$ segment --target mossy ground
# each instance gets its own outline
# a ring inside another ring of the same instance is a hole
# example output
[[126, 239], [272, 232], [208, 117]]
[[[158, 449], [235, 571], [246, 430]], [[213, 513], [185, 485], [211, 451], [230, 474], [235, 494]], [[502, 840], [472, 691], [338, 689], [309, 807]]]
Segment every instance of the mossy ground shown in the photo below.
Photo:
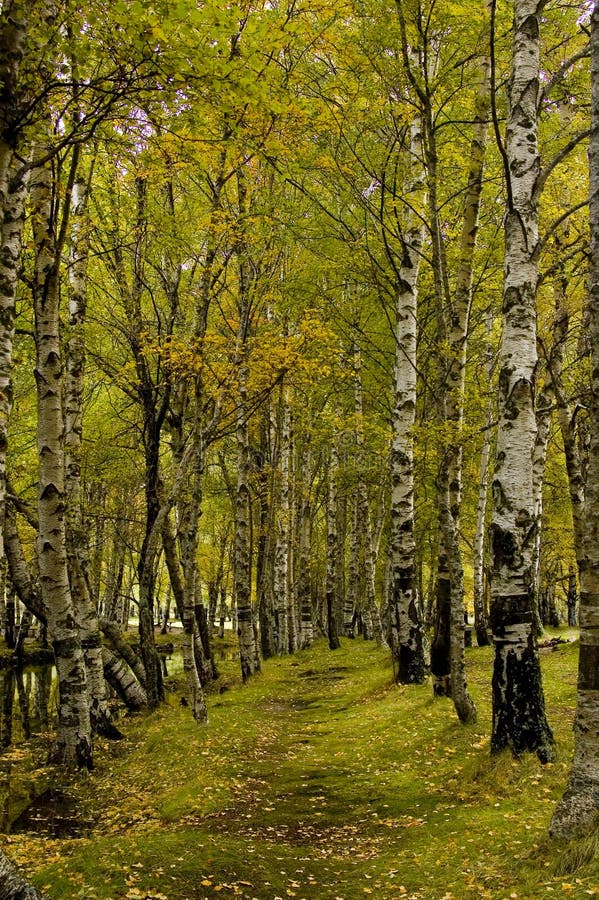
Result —
[[[97, 746], [95, 772], [61, 785], [75, 798], [91, 830], [84, 838], [60, 839], [24, 834], [10, 835], [5, 848], [51, 900], [66, 898], [157, 898], [177, 900], [235, 896], [245, 898], [423, 898], [534, 898], [599, 896], [599, 863], [594, 852], [573, 853], [546, 838], [552, 810], [564, 787], [572, 750], [571, 725], [575, 702], [576, 645], [564, 644], [542, 656], [549, 719], [555, 731], [559, 757], [555, 765], [543, 766], [531, 755], [517, 761], [507, 754], [492, 758], [489, 753], [491, 649], [468, 651], [469, 683], [479, 709], [479, 725], [460, 726], [449, 701], [433, 699], [430, 686], [394, 686], [388, 653], [359, 640], [344, 641], [341, 649], [331, 653], [323, 641], [292, 657], [267, 661], [261, 674], [243, 687], [234, 661], [221, 661], [225, 691], [209, 696], [210, 725], [197, 727], [180, 701], [184, 690], [175, 675], [166, 705], [151, 715], [122, 720], [125, 741]], [[567, 859], [580, 860], [574, 872]]]

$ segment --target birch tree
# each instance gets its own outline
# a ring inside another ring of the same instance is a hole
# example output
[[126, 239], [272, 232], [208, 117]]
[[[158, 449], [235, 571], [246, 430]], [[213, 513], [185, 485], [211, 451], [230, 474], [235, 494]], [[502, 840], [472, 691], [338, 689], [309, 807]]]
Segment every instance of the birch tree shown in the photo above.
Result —
[[83, 518], [81, 466], [86, 353], [84, 332], [87, 309], [87, 265], [89, 253], [89, 223], [87, 211], [87, 198], [92, 170], [86, 172], [80, 165], [81, 172], [74, 179], [71, 198], [71, 240], [68, 271], [69, 293], [69, 336], [66, 345], [65, 386], [64, 390], [65, 440], [66, 515], [67, 557], [70, 584], [74, 597], [74, 608], [85, 660], [91, 719], [94, 730], [111, 737], [120, 737], [120, 733], [111, 722], [103, 670], [100, 629], [98, 624], [97, 599], [91, 592], [88, 545]]
[[429, 663], [423, 627], [418, 609], [414, 523], [414, 429], [416, 406], [417, 365], [416, 361], [418, 277], [424, 234], [420, 208], [425, 201], [421, 122], [418, 117], [412, 123], [406, 183], [406, 198], [409, 205], [406, 219], [400, 264], [398, 269], [395, 308], [395, 350], [391, 461], [391, 486], [389, 551], [390, 563], [389, 591], [390, 645], [395, 664], [397, 681], [401, 683], [422, 683], [426, 678]]
[[325, 593], [328, 641], [330, 650], [339, 649], [340, 645], [338, 632], [337, 613], [338, 606], [337, 597], [339, 583], [338, 522], [337, 484], [339, 464], [339, 456], [336, 436], [333, 436], [331, 444], [330, 460], [328, 472], [328, 485], [326, 507], [326, 560]]
[[251, 523], [252, 516], [250, 487], [251, 465], [248, 382], [249, 376], [248, 348], [251, 326], [255, 268], [251, 258], [245, 222], [250, 206], [247, 178], [241, 162], [236, 171], [237, 193], [238, 235], [233, 249], [237, 260], [238, 284], [237, 309], [238, 322], [235, 352], [237, 402], [236, 415], [237, 478], [235, 497], [234, 577], [234, 586], [242, 677], [244, 681], [260, 670], [259, 651], [256, 642], [252, 596], [252, 556]]
[[[12, 382], [13, 350], [17, 288], [22, 244], [29, 175], [22, 178], [9, 179], [9, 183], [2, 205], [2, 222], [0, 236], [0, 524], [3, 518], [6, 493], [6, 459], [8, 447], [8, 428], [13, 399]], [[15, 176], [18, 163], [12, 169]]]
[[0, 11], [0, 224], [1, 230], [0, 277], [0, 526], [3, 518], [6, 493], [6, 458], [8, 446], [8, 426], [12, 404], [12, 389], [11, 378], [16, 294], [29, 175], [28, 167], [23, 165], [23, 159], [15, 157], [15, 150], [21, 150], [20, 157], [27, 156], [27, 150], [23, 146], [20, 112], [26, 97], [31, 53], [30, 36], [35, 3], [13, 0], [2, 4]]
[[374, 536], [370, 501], [364, 471], [365, 461], [364, 412], [361, 351], [355, 343], [352, 351], [354, 378], [355, 453], [357, 465], [356, 506], [356, 535], [361, 545], [364, 573], [364, 599], [361, 605], [362, 611], [363, 635], [365, 639], [375, 639], [380, 646], [386, 643], [383, 633], [380, 614], [376, 599], [376, 566], [378, 554]]
[[57, 224], [54, 215], [52, 174], [51, 165], [47, 162], [34, 168], [31, 186], [31, 198], [33, 213], [33, 230], [36, 252], [33, 288], [36, 340], [36, 375], [38, 412], [37, 439], [39, 457], [38, 532], [38, 557], [42, 598], [47, 615], [49, 635], [55, 655], [60, 695], [58, 736], [53, 755], [56, 761], [71, 767], [92, 768], [91, 724], [86, 683], [85, 666], [69, 583], [66, 546], [64, 456], [64, 416], [62, 403], [63, 379], [59, 310], [58, 269], [61, 248], [56, 239]]
[[273, 570], [273, 588], [275, 608], [275, 635], [276, 651], [278, 655], [288, 654], [290, 647], [290, 600], [289, 567], [291, 523], [290, 484], [290, 470], [292, 454], [291, 421], [291, 414], [288, 388], [282, 384], [280, 395], [281, 434], [280, 439], [279, 507], [276, 519], [276, 531]]
[[503, 323], [499, 375], [499, 416], [496, 457], [492, 486], [494, 506], [491, 527], [492, 567], [492, 596], [491, 619], [494, 641], [492, 752], [509, 747], [516, 755], [524, 751], [535, 752], [542, 761], [553, 759], [553, 736], [546, 719], [541, 673], [533, 626], [534, 583], [533, 546], [537, 523], [534, 517], [532, 457], [536, 433], [534, 398], [536, 355], [536, 314], [538, 211], [535, 190], [540, 167], [538, 144], [538, 112], [541, 3], [531, 0], [514, 0], [513, 49], [509, 86], [505, 152], [507, 198], [503, 295]]
[[[478, 646], [487, 646], [491, 643], [488, 632], [487, 609], [485, 593], [485, 542], [489, 479], [489, 471], [491, 456], [494, 412], [495, 404], [488, 399], [479, 467], [479, 481], [473, 554], [473, 595], [475, 632]], [[491, 384], [494, 365], [493, 353], [488, 340], [492, 325], [492, 316], [488, 314], [486, 328], [487, 333], [486, 368], [489, 384]]]
[[298, 635], [299, 649], [306, 649], [312, 645], [314, 637], [314, 626], [312, 604], [311, 554], [312, 546], [312, 498], [313, 468], [312, 435], [309, 423], [308, 428], [297, 440], [297, 447], [296, 540], [297, 551], [295, 556], [294, 579], [294, 591], [299, 619], [299, 630]]

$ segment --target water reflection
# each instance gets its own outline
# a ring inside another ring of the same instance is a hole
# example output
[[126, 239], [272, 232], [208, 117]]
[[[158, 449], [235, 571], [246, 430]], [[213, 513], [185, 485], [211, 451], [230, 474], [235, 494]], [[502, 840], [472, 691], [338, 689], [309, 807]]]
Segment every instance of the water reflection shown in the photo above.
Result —
[[47, 665], [42, 667], [18, 669], [9, 668], [0, 671], [0, 688], [1, 704], [0, 727], [0, 747], [7, 748], [12, 744], [27, 740], [33, 735], [47, 731], [52, 717], [52, 708], [56, 706], [52, 694], [53, 666]]

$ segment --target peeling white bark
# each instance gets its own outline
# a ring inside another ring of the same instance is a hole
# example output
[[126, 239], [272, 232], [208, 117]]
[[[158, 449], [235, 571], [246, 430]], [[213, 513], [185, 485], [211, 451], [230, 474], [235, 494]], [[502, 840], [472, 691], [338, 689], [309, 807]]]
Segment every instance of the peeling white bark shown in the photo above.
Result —
[[545, 761], [553, 756], [553, 736], [546, 720], [539, 662], [533, 631], [534, 582], [533, 549], [538, 524], [535, 518], [532, 461], [536, 432], [534, 395], [536, 362], [536, 314], [538, 214], [535, 197], [535, 186], [540, 167], [537, 139], [537, 107], [539, 92], [540, 9], [535, 0], [515, 0], [512, 69], [509, 85], [506, 154], [508, 165], [508, 206], [505, 219], [505, 249], [502, 333], [499, 382], [499, 417], [496, 458], [492, 486], [494, 504], [491, 531], [492, 555], [492, 598], [491, 621], [495, 646], [493, 685], [493, 729], [491, 747], [496, 752], [508, 746], [516, 754], [529, 750]]
[[337, 590], [339, 582], [338, 571], [338, 544], [337, 521], [338, 516], [337, 497], [337, 485], [339, 461], [339, 456], [336, 436], [333, 436], [331, 444], [330, 459], [330, 464], [328, 468], [328, 486], [326, 512], [326, 561], [325, 594], [327, 621], [327, 631], [330, 649], [336, 649], [340, 647], [336, 614], [338, 606], [337, 599]]
[[390, 528], [389, 545], [390, 564], [389, 583], [389, 603], [390, 643], [398, 682], [421, 683], [427, 675], [428, 661], [422, 624], [419, 618], [416, 573], [414, 529], [414, 429], [416, 404], [417, 285], [424, 231], [421, 220], [417, 214], [425, 200], [423, 182], [421, 122], [416, 119], [411, 130], [410, 166], [406, 192], [410, 204], [396, 297], [394, 392], [392, 420]]
[[100, 733], [116, 736], [108, 703], [101, 649], [101, 639], [95, 602], [90, 593], [88, 541], [82, 517], [81, 489], [81, 464], [83, 424], [83, 403], [86, 357], [84, 332], [87, 308], [87, 266], [89, 251], [89, 225], [87, 217], [87, 203], [88, 187], [86, 179], [75, 178], [71, 199], [71, 242], [68, 273], [69, 291], [69, 336], [66, 346], [65, 391], [65, 449], [67, 554], [70, 583], [74, 609], [85, 660], [91, 719], [94, 729]]
[[38, 408], [37, 439], [39, 458], [38, 531], [38, 556], [41, 592], [47, 615], [48, 631], [55, 654], [59, 688], [59, 718], [55, 761], [74, 767], [92, 767], [91, 729], [85, 667], [68, 578], [66, 543], [64, 457], [64, 422], [62, 402], [63, 378], [59, 324], [59, 302], [56, 251], [53, 232], [51, 169], [48, 165], [35, 168], [31, 180], [31, 191], [33, 230], [36, 252], [34, 283], [34, 303], [37, 357], [35, 370]]
[[357, 473], [356, 524], [357, 538], [362, 547], [364, 566], [364, 600], [362, 608], [363, 628], [363, 636], [367, 639], [374, 639], [379, 646], [387, 646], [383, 632], [380, 613], [376, 600], [376, 579], [377, 547], [373, 532], [371, 511], [367, 484], [364, 477], [364, 414], [362, 380], [362, 363], [360, 349], [355, 344], [353, 349], [354, 369], [354, 405], [356, 425], [355, 430]]
[[294, 578], [296, 601], [299, 613], [299, 649], [306, 649], [312, 645], [314, 637], [314, 627], [312, 605], [312, 591], [310, 566], [311, 558], [312, 515], [311, 492], [311, 475], [312, 455], [310, 438], [308, 434], [299, 449], [297, 512], [297, 542], [298, 548]]
[[[3, 205], [3, 216], [0, 237], [0, 555], [2, 551], [2, 539], [1, 534], [6, 498], [6, 458], [8, 447], [8, 427], [12, 406], [12, 358], [16, 297], [22, 242], [23, 227], [25, 216], [25, 206], [28, 189], [28, 176], [13, 183], [12, 188], [7, 185]], [[11, 174], [17, 175], [14, 169]]]
[[291, 429], [291, 414], [287, 389], [283, 387], [281, 398], [282, 413], [280, 463], [280, 495], [279, 508], [276, 520], [276, 541], [274, 553], [274, 578], [275, 618], [276, 622], [275, 637], [277, 654], [282, 655], [289, 653], [289, 617], [290, 595], [289, 589], [290, 493]]
[[239, 283], [238, 294], [239, 321], [235, 359], [237, 367], [237, 414], [236, 433], [237, 455], [237, 483], [235, 499], [234, 582], [241, 669], [243, 681], [260, 670], [260, 664], [256, 639], [252, 601], [252, 560], [250, 482], [251, 468], [248, 415], [248, 387], [249, 369], [246, 357], [250, 318], [252, 275], [245, 235], [241, 217], [248, 213], [248, 198], [245, 172], [240, 167], [237, 171], [237, 185], [240, 223], [240, 234], [236, 249]]

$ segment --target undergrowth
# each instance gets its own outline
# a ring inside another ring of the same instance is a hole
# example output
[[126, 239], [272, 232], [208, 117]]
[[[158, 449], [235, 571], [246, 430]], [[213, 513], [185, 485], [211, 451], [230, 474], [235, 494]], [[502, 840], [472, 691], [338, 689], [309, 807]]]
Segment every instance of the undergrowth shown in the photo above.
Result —
[[85, 834], [67, 839], [33, 833], [9, 835], [6, 849], [51, 900], [66, 898], [189, 900], [227, 896], [272, 900], [289, 897], [340, 900], [368, 897], [425, 899], [599, 897], [598, 837], [592, 834], [564, 848], [547, 838], [550, 816], [564, 787], [571, 758], [577, 648], [572, 642], [542, 654], [547, 709], [557, 742], [558, 762], [543, 767], [533, 755], [515, 761], [508, 753], [492, 758], [489, 752], [491, 649], [468, 650], [469, 685], [479, 710], [479, 725], [461, 727], [449, 700], [433, 699], [431, 686], [394, 686], [388, 654], [365, 642], [344, 641], [341, 649], [331, 653], [323, 640], [294, 657], [266, 661], [261, 674], [242, 686], [234, 660], [219, 660], [222, 691], [209, 694], [209, 726], [197, 727], [180, 701], [184, 691], [179, 675], [171, 677], [166, 704], [153, 714], [123, 719], [124, 742], [98, 744], [96, 769], [89, 777], [65, 780], [63, 787], [76, 802], [82, 819], [91, 824]]

